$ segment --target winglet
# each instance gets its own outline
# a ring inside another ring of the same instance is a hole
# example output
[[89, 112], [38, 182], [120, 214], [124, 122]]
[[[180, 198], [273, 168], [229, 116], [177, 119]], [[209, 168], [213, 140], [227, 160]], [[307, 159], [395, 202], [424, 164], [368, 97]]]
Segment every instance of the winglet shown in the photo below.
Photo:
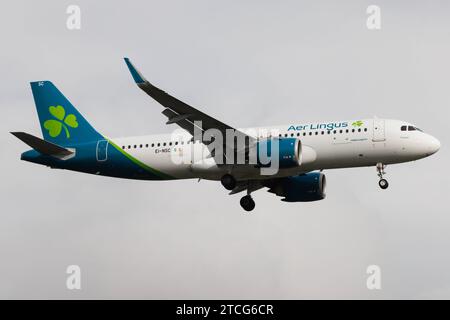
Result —
[[142, 75], [134, 66], [131, 62], [129, 58], [125, 57], [124, 59], [127, 66], [134, 80], [137, 84], [141, 84], [147, 82], [147, 81]]

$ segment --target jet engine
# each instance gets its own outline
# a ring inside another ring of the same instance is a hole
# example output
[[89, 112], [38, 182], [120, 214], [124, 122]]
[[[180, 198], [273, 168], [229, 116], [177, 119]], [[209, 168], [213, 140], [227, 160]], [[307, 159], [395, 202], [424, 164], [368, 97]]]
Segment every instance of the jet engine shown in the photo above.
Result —
[[321, 200], [325, 198], [325, 193], [326, 179], [324, 174], [320, 172], [312, 172], [299, 175], [271, 180], [268, 184], [269, 190], [267, 191], [283, 197], [282, 201], [291, 202], [305, 202]]
[[296, 138], [275, 138], [258, 141], [255, 149], [256, 153], [257, 164], [260, 166], [270, 166], [273, 156], [278, 153], [278, 159], [279, 168], [290, 168], [314, 162], [317, 157], [317, 155], [314, 149], [308, 146], [302, 144], [300, 140]]
[[273, 157], [277, 157], [279, 168], [289, 168], [301, 165], [301, 156], [302, 146], [301, 141], [295, 138], [271, 138], [273, 139], [268, 139], [257, 142], [256, 149], [256, 154], [257, 164], [261, 166], [270, 166], [273, 160]]

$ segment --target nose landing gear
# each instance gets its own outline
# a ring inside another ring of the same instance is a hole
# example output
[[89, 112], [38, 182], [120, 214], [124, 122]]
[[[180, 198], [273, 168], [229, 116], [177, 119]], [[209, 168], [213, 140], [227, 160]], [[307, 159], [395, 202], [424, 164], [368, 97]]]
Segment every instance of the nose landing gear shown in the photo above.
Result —
[[376, 169], [378, 173], [378, 177], [380, 178], [379, 183], [380, 188], [383, 189], [387, 189], [389, 185], [388, 181], [387, 180], [383, 178], [383, 175], [387, 173], [384, 170], [386, 166], [385, 165], [381, 163], [377, 163], [376, 165]]
[[387, 189], [389, 185], [388, 181], [385, 179], [380, 179], [379, 181], [379, 185], [381, 189]]

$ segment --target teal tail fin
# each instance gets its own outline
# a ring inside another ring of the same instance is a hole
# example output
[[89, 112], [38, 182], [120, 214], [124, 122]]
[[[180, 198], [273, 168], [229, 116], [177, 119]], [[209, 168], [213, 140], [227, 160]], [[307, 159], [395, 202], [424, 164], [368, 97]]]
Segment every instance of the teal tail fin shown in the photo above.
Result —
[[87, 121], [61, 92], [49, 81], [40, 81], [38, 82], [31, 82], [31, 86], [40, 123], [44, 139], [58, 145], [62, 146], [75, 145], [81, 143], [104, 139]]

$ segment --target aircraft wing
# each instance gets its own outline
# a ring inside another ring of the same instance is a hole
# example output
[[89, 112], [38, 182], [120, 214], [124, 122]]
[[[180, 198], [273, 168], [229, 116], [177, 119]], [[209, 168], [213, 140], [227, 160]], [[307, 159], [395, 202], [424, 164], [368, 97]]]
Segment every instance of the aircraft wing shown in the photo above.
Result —
[[[192, 135], [194, 140], [198, 140], [198, 137], [194, 137], [194, 128], [196, 127], [203, 132], [209, 129], [218, 129], [222, 134], [223, 139], [225, 140], [226, 134], [226, 130], [234, 130], [234, 134], [240, 138], [248, 139], [249, 143], [255, 142], [255, 138], [251, 137], [220, 121], [183, 102], [174, 97], [153, 85], [143, 77], [143, 76], [134, 66], [128, 58], [124, 58], [128, 68], [134, 80], [138, 86], [150, 96], [166, 108], [162, 112], [168, 119], [166, 124], [170, 124], [174, 123], [186, 130]], [[194, 125], [195, 121], [201, 121], [201, 127]]]

